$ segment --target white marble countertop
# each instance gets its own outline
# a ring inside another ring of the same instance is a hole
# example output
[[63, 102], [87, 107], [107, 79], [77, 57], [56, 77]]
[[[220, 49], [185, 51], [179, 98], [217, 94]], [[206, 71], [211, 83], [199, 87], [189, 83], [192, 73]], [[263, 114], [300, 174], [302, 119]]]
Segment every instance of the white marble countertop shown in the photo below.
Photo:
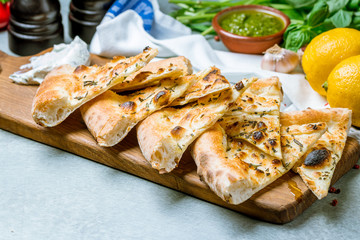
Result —
[[[61, 150], [0, 130], [0, 239], [166, 239], [358, 239], [360, 235], [360, 170], [351, 170], [334, 185], [342, 190], [340, 194], [331, 194], [323, 200], [318, 201], [292, 222], [284, 225], [277, 225], [259, 221], [238, 213], [206, 202], [117, 170], [105, 166]], [[12, 54], [8, 48], [6, 31], [0, 31], [0, 50]], [[69, 0], [61, 0], [64, 25], [67, 32], [67, 16]], [[336, 198], [339, 202], [336, 207], [331, 206], [330, 202]], [[70, 40], [66, 31], [65, 41]]]

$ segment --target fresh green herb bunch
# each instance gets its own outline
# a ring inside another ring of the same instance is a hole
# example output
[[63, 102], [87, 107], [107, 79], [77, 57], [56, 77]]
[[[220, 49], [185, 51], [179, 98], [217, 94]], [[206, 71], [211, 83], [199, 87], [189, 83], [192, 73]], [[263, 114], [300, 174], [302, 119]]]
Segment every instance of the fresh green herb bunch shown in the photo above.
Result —
[[179, 9], [171, 13], [172, 16], [195, 31], [199, 32], [203, 35], [212, 35], [216, 34], [211, 25], [212, 18], [220, 11], [228, 7], [239, 5], [255, 4], [269, 6], [280, 10], [284, 13], [292, 20], [284, 35], [284, 41], [283, 46], [288, 49], [295, 51], [308, 44], [313, 38], [321, 33], [337, 27], [348, 27], [360, 29], [360, 0], [310, 0], [306, 1], [302, 0], [239, 0], [204, 1], [182, 0], [169, 0], [169, 2], [177, 5]]
[[[314, 4], [310, 11], [302, 21], [292, 21], [291, 25], [287, 29], [284, 35], [284, 43], [285, 48], [296, 51], [303, 46], [307, 45], [314, 37], [324, 32], [334, 28], [342, 28], [347, 27], [360, 29], [360, 0], [330, 0], [328, 1], [322, 0], [314, 1]], [[303, 1], [298, 1], [292, 0], [294, 8], [298, 7], [295, 2], [301, 3]]]
[[239, 0], [235, 1], [231, 0], [211, 1], [204, 1], [182, 0], [169, 0], [170, 3], [174, 3], [180, 7], [179, 9], [171, 13], [170, 15], [190, 28], [194, 31], [201, 32], [202, 35], [214, 35], [216, 34], [211, 25], [212, 18], [220, 11], [226, 8], [239, 5], [255, 4], [268, 5], [272, 0]]

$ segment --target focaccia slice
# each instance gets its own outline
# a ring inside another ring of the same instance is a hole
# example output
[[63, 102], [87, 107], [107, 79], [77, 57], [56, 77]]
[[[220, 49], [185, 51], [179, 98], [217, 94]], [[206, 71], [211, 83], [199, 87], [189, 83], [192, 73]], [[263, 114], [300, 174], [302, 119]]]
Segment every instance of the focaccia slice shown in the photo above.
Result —
[[151, 86], [155, 85], [162, 79], [166, 78], [175, 79], [184, 76], [189, 75], [193, 73], [191, 62], [186, 58], [182, 56], [170, 58], [153, 62], [151, 62], [141, 69], [127, 77], [127, 80], [132, 82], [131, 86], [124, 82], [116, 85], [110, 89], [116, 92], [121, 92], [125, 91], [142, 89]]
[[170, 104], [175, 99], [182, 95], [192, 83], [192, 76], [186, 76], [175, 80], [171, 79], [164, 79], [156, 86], [146, 88], [127, 95], [119, 95], [111, 91], [107, 91], [103, 94], [86, 103], [80, 108], [83, 119], [89, 130], [97, 141], [99, 145], [108, 147], [113, 146], [121, 141], [135, 125], [155, 111], [160, 109]]
[[161, 173], [170, 172], [177, 166], [183, 154], [189, 145], [203, 132], [214, 124], [229, 108], [230, 103], [235, 100], [234, 96], [244, 91], [252, 83], [249, 81], [243, 81], [242, 83], [245, 87], [239, 91], [230, 89], [221, 92], [213, 95], [209, 95], [202, 98], [193, 103], [190, 103], [180, 108], [165, 108], [152, 114], [137, 126], [137, 135], [140, 148], [146, 160], [150, 163], [153, 168], [157, 169]]
[[256, 114], [260, 115], [265, 114], [279, 114], [280, 110], [280, 104], [282, 100], [282, 91], [281, 84], [278, 77], [274, 76], [273, 77], [261, 79], [254, 78], [255, 82], [237, 99], [234, 105], [231, 109], [227, 115], [236, 115], [239, 111], [252, 114]]
[[[326, 123], [317, 123], [315, 124], [295, 125], [289, 127], [288, 132], [285, 127], [280, 128], [282, 133], [281, 145], [283, 152], [283, 160], [277, 159], [263, 152], [253, 145], [241, 139], [237, 139], [227, 136], [223, 128], [218, 123], [202, 134], [193, 144], [191, 152], [197, 166], [197, 171], [201, 179], [206, 182], [211, 189], [221, 198], [225, 201], [232, 204], [239, 204], [247, 200], [254, 194], [262, 189], [286, 173], [305, 152], [310, 147], [315, 143], [326, 130]], [[317, 128], [313, 128], [316, 124]]]
[[234, 138], [243, 139], [254, 145], [266, 153], [281, 160], [282, 158], [280, 139], [280, 104], [282, 97], [280, 80], [276, 77], [272, 77], [267, 79], [259, 79], [248, 88], [236, 101], [236, 102], [228, 112], [224, 116], [221, 120], [220, 124], [224, 128], [228, 135]]
[[64, 65], [50, 72], [46, 77], [39, 87], [33, 100], [32, 109], [32, 115], [35, 122], [40, 125], [49, 127], [57, 125], [67, 118], [70, 114], [82, 105], [97, 96], [114, 86], [120, 83], [132, 84], [132, 82], [126, 80], [127, 76], [137, 71], [146, 65], [152, 59], [157, 55], [158, 49], [145, 48], [144, 51], [136, 56], [128, 58], [120, 57], [115, 58], [103, 66], [80, 66], [75, 69], [69, 65]]
[[227, 135], [236, 139], [243, 139], [253, 144], [265, 152], [279, 159], [283, 158], [281, 152], [280, 135], [280, 129], [279, 116], [266, 114], [261, 117], [257, 115], [244, 113], [239, 112], [237, 115], [231, 116], [225, 116], [218, 121], [222, 127], [226, 131]]
[[289, 117], [287, 113], [282, 114], [282, 119], [285, 118], [287, 124], [297, 121], [309, 121], [320, 120], [326, 122], [328, 126], [327, 130], [312, 148], [308, 150], [301, 160], [294, 166], [293, 170], [297, 170], [302, 179], [312, 192], [316, 195], [318, 199], [322, 199], [327, 195], [336, 166], [341, 158], [351, 124], [351, 110], [342, 108], [328, 108], [330, 109], [314, 110], [310, 109], [298, 112], [295, 116]]
[[191, 102], [195, 101], [200, 98], [210, 94], [214, 94], [230, 88], [232, 87], [226, 78], [220, 74], [220, 70], [214, 66], [210, 68], [206, 69], [195, 74], [198, 79], [193, 86], [192, 86], [179, 98], [174, 101], [170, 106], [184, 105]]

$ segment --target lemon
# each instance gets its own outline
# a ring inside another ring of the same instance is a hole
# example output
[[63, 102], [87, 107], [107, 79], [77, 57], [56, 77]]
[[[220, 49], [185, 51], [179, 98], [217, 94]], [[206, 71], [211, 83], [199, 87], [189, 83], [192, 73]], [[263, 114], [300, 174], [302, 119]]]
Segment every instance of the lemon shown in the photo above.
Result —
[[321, 95], [326, 96], [326, 92], [322, 86], [328, 77], [333, 68], [340, 62], [346, 58], [360, 54], [360, 31], [349, 28], [335, 28], [319, 35], [312, 40], [306, 48], [302, 60], [302, 65], [308, 81], [312, 88]]
[[352, 120], [352, 124], [360, 128], [360, 54], [346, 59], [337, 64], [330, 74], [328, 78], [328, 84], [327, 99], [331, 107], [342, 107], [351, 109], [353, 111]]

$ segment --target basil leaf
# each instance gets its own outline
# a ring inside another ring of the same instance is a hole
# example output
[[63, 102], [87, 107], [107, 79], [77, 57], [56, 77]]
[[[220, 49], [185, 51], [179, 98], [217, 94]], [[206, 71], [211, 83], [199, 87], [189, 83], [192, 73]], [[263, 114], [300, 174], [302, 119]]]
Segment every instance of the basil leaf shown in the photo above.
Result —
[[296, 52], [298, 50], [303, 46], [307, 44], [311, 41], [312, 38], [316, 36], [316, 33], [312, 32], [308, 27], [306, 28], [304, 28], [296, 30], [289, 32], [286, 39], [285, 40], [285, 48]]
[[329, 18], [326, 18], [324, 22], [313, 28], [312, 27], [312, 31], [313, 31], [318, 35], [322, 33], [335, 28], [335, 27]]
[[357, 25], [360, 24], [360, 16], [354, 16], [353, 21], [352, 19], [352, 23]]
[[306, 0], [308, 1], [300, 0], [285, 0], [286, 3], [287, 1], [287, 3], [295, 8], [309, 8], [313, 7], [313, 5], [318, 1], [316, 0]]
[[302, 20], [304, 19], [301, 13], [298, 11], [294, 9], [286, 9], [281, 10], [284, 14], [288, 16], [291, 20]]
[[330, 15], [331, 15], [342, 9], [348, 4], [349, 0], [331, 0], [327, 1], [327, 3], [329, 7], [329, 11]]
[[289, 33], [296, 30], [301, 29], [301, 27], [302, 25], [297, 24], [293, 24], [293, 23], [289, 25], [284, 33], [283, 38], [283, 39], [287, 39]]
[[321, 23], [328, 17], [329, 13], [328, 4], [327, 6], [326, 1], [320, 1], [316, 3], [311, 11], [307, 16], [307, 21], [308, 25], [313, 26], [315, 26]]
[[350, 10], [355, 10], [359, 9], [360, 4], [359, 6], [360, 1], [358, 0], [350, 0], [350, 1], [347, 5], [347, 9]]
[[351, 27], [359, 30], [360, 28], [360, 16], [354, 16], [353, 21], [352, 19]]
[[335, 27], [340, 28], [342, 28], [350, 26], [352, 19], [353, 12], [342, 10], [341, 10], [336, 13], [330, 18], [332, 23], [333, 23]]

